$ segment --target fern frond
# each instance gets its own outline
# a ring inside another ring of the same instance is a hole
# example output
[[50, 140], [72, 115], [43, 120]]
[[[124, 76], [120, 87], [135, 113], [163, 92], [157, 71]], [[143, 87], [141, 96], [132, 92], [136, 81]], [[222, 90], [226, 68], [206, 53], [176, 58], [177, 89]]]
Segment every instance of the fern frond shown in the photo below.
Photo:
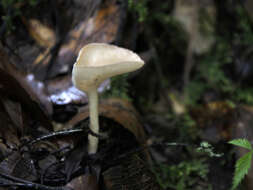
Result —
[[252, 147], [250, 142], [246, 139], [235, 139], [230, 141], [227, 143], [231, 144], [245, 148], [249, 150], [252, 150]]
[[247, 153], [239, 159], [237, 161], [235, 167], [235, 171], [233, 179], [233, 182], [231, 190], [235, 190], [238, 185], [239, 185], [245, 176], [248, 172], [248, 171], [251, 166], [252, 155], [253, 151], [251, 151]]

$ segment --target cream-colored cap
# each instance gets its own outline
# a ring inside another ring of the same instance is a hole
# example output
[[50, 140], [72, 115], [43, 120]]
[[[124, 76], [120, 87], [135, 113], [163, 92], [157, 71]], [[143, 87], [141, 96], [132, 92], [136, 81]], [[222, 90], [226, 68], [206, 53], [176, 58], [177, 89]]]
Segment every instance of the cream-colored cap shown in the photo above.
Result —
[[73, 67], [72, 76], [72, 80], [75, 86], [79, 89], [88, 92], [92, 88], [96, 88], [106, 79], [118, 75], [134, 71], [140, 68], [144, 65], [144, 61], [135, 53], [127, 49], [122, 48], [112, 45], [101, 43], [92, 43], [83, 47], [80, 51], [76, 62]]

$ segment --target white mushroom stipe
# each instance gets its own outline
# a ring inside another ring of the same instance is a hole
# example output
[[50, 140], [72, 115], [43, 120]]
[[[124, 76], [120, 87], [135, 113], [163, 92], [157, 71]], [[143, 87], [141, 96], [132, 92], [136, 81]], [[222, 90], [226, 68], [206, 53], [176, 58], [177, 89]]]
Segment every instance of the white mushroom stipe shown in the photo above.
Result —
[[[127, 49], [122, 48], [112, 45], [101, 43], [92, 43], [83, 47], [80, 51], [76, 62], [73, 67], [72, 75], [72, 79], [73, 83], [78, 89], [83, 91], [87, 93], [89, 101], [90, 121], [90, 127], [91, 131], [97, 134], [99, 133], [98, 106], [98, 96], [97, 89], [100, 84], [105, 80], [111, 77], [122, 74], [134, 71], [140, 68], [144, 65], [144, 61], [135, 53]], [[88, 153], [93, 154], [97, 152], [98, 146], [98, 138], [92, 135], [88, 135]]]
[[[98, 106], [98, 96], [97, 89], [95, 88], [93, 89], [91, 89], [88, 94], [89, 101], [90, 119], [90, 125], [92, 132], [96, 133], [97, 135], [99, 132], [99, 123]], [[98, 138], [91, 135], [88, 135], [88, 143], [89, 141], [88, 148], [88, 153], [91, 154], [96, 153], [98, 148]]]

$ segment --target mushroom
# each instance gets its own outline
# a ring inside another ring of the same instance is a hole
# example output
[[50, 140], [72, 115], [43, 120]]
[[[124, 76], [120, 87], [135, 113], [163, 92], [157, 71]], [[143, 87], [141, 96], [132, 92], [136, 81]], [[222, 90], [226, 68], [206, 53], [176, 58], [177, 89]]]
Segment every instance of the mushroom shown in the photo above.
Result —
[[[99, 134], [98, 106], [98, 96], [97, 89], [102, 82], [107, 79], [114, 76], [134, 71], [140, 68], [144, 65], [144, 61], [135, 53], [127, 49], [122, 48], [112, 45], [101, 43], [92, 43], [83, 47], [80, 51], [76, 62], [73, 67], [72, 76], [72, 80], [75, 87], [84, 92], [88, 95], [89, 106], [90, 122], [90, 130], [94, 133]], [[98, 138], [90, 134], [88, 136], [88, 153], [93, 154], [97, 152], [98, 146]]]

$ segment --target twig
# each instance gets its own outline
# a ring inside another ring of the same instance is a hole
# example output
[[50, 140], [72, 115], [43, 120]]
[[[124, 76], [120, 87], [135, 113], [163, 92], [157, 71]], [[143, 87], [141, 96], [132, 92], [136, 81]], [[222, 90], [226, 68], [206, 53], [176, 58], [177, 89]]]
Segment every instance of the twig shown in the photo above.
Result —
[[97, 134], [90, 130], [91, 129], [85, 128], [87, 129], [73, 129], [61, 131], [55, 132], [49, 133], [51, 134], [44, 135], [42, 136], [27, 142], [22, 145], [21, 147], [26, 146], [30, 146], [40, 141], [49, 139], [59, 136], [64, 136], [71, 135], [77, 133], [84, 132], [88, 134], [92, 134], [91, 135], [101, 139], [106, 139], [107, 137], [105, 135]]
[[48, 139], [59, 136], [63, 136], [70, 135], [75, 133], [79, 133], [85, 131], [84, 129], [70, 129], [72, 130], [68, 130], [55, 132], [49, 133], [51, 134], [44, 135], [33, 140], [27, 142], [22, 146], [31, 145], [32, 145], [40, 141]]
[[[7, 183], [0, 184], [0, 186], [5, 186], [3, 187], [10, 186], [16, 186], [36, 189], [37, 190], [68, 190], [70, 189], [64, 186], [56, 187], [54, 187], [48, 186], [35, 183], [19, 178], [12, 176], [6, 174], [0, 173], [0, 177], [2, 177], [2, 178], [14, 181], [14, 182], [14, 183]], [[15, 183], [15, 182], [17, 182], [19, 183]]]

